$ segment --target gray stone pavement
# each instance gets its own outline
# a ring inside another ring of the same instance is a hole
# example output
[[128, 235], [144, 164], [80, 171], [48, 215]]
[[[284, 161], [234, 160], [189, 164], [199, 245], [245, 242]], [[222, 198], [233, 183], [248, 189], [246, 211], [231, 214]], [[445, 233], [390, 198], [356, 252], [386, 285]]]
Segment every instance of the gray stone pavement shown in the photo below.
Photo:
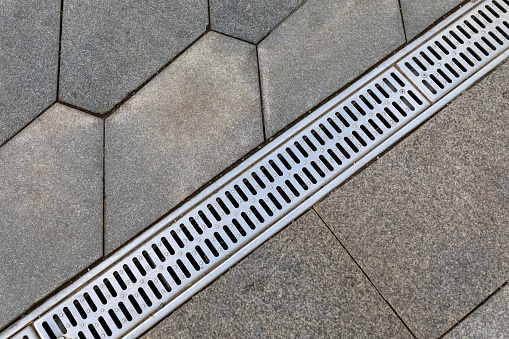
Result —
[[53, 106], [0, 149], [0, 258], [0, 306], [0, 326], [13, 319], [26, 308], [102, 256], [102, 189], [103, 123], [101, 119], [58, 104]]
[[507, 285], [503, 289], [483, 304], [466, 319], [451, 331], [445, 338], [449, 339], [462, 338], [509, 338], [509, 288]]
[[[0, 328], [91, 263], [126, 242], [230, 164], [366, 70], [405, 42], [398, 0], [384, 0], [376, 2], [309, 0], [302, 5], [298, 0], [210, 2], [210, 24], [205, 0], [187, 0], [172, 4], [160, 1], [134, 2], [64, 1], [60, 80], [58, 76], [58, 42], [60, 2], [0, 2], [0, 144], [14, 136], [0, 148], [0, 255], [5, 259], [0, 266]], [[413, 332], [421, 338], [443, 333], [508, 279], [507, 222], [507, 89], [507, 68], [506, 64], [399, 146], [407, 157], [391, 152], [315, 208]], [[241, 331], [270, 336], [306, 333], [310, 336], [408, 336], [408, 331], [312, 211], [227, 274], [150, 333], [160, 337], [170, 328], [182, 336], [193, 336], [198, 328], [212, 335], [236, 336]], [[411, 37], [457, 5], [458, 1], [401, 1], [407, 37]], [[107, 112], [185, 48], [190, 47], [105, 121], [58, 103], [27, 126], [30, 121], [56, 100], [60, 81], [60, 99], [96, 113]], [[464, 333], [472, 326], [468, 319], [449, 334]], [[213, 302], [222, 290], [232, 294], [224, 304]], [[230, 36], [209, 32], [192, 45], [208, 26]], [[256, 43], [275, 28], [258, 46], [232, 38], [236, 37]], [[366, 205], [366, 200], [378, 194], [377, 206]], [[350, 191], [348, 208], [340, 197]], [[183, 323], [198, 318], [196, 329]], [[448, 132], [437, 132], [444, 118]], [[218, 315], [205, 315], [201, 309], [218, 311]], [[105, 173], [106, 197], [103, 202], [103, 168]], [[212, 318], [220, 325], [205, 328]], [[315, 278], [303, 284], [302, 275]], [[263, 271], [264, 281], [254, 279]], [[247, 287], [239, 292], [236, 285]]]
[[208, 17], [207, 0], [182, 0], [174, 1], [152, 0], [139, 1], [133, 0], [112, 0], [108, 1], [88, 0], [64, 0], [60, 84], [60, 99], [66, 102], [97, 113], [107, 112], [156, 72], [203, 33], [208, 25]]
[[106, 214], [105, 237], [106, 251], [110, 252], [139, 232], [232, 163], [263, 141], [263, 136], [255, 46], [211, 31], [195, 44], [123, 106], [106, 121]]
[[0, 145], [30, 122], [56, 99], [58, 63], [60, 13], [60, 0], [54, 0], [42, 1], [34, 0], [0, 1]]
[[201, 338], [205, 337], [238, 338], [299, 337], [315, 338], [320, 337], [362, 338], [367, 337], [392, 338], [412, 338], [409, 333], [314, 211], [310, 211], [266, 243], [235, 267], [145, 335], [145, 339], [168, 338]]

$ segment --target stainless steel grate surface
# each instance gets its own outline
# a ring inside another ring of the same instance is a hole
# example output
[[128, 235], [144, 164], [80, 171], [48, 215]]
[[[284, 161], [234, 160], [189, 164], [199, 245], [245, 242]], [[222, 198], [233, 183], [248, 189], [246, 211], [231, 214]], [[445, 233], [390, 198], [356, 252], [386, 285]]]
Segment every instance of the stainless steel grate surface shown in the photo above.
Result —
[[494, 0], [485, 2], [465, 14], [465, 15], [411, 53], [397, 64], [407, 77], [414, 81], [432, 101], [436, 101], [503, 52], [509, 47], [509, 0]]
[[509, 0], [496, 0], [470, 4], [416, 42], [410, 45], [336, 97], [235, 169], [88, 274], [66, 289], [0, 336], [4, 338], [21, 329], [15, 338], [36, 338], [35, 330], [41, 338], [108, 338], [135, 337], [180, 305], [297, 216], [322, 196], [439, 109], [463, 89], [507, 57], [509, 25]]

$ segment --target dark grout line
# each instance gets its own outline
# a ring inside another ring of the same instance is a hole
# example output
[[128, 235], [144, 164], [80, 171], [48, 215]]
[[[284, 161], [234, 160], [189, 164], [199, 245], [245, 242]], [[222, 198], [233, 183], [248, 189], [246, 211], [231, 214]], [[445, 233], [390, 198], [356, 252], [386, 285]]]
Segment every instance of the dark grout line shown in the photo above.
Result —
[[73, 109], [78, 110], [82, 112], [99, 118], [104, 119], [105, 119], [105, 116], [103, 114], [99, 114], [85, 109], [75, 105], [65, 102], [66, 101], [57, 100], [56, 103], [66, 106]]
[[308, 0], [304, 0], [300, 5], [295, 8], [282, 20], [272, 29], [263, 37], [256, 43], [257, 45], [261, 43], [264, 40], [275, 30], [280, 26], [291, 16], [306, 3], [308, 2]]
[[462, 318], [458, 321], [455, 324], [439, 337], [439, 339], [443, 338], [456, 328], [459, 325], [468, 318], [481, 307], [490, 299], [497, 295], [499, 292], [507, 286], [509, 286], [509, 279], [508, 279], [480, 303], [476, 306], [470, 311]]
[[256, 44], [250, 41], [230, 35], [226, 33], [214, 30], [215, 29], [211, 29], [211, 31], [222, 35], [224, 36], [238, 40], [252, 45], [256, 45]]
[[260, 98], [261, 118], [262, 122], [263, 138], [265, 140], [267, 139], [266, 134], [265, 120], [264, 113], [263, 96], [261, 78], [260, 65], [259, 61], [258, 46], [256, 46], [256, 52], [257, 68], [258, 72], [259, 92]]
[[20, 129], [10, 137], [5, 140], [1, 145], [0, 143], [0, 148], [7, 144], [8, 142], [14, 138], [19, 134], [43, 114], [51, 108], [56, 102], [57, 101], [55, 101], [45, 108], [31, 120], [27, 123]]
[[343, 244], [332, 230], [314, 207], [312, 209], [324, 224], [346, 252], [367, 279], [372, 286], [393, 312], [414, 338], [417, 338], [409, 327], [397, 312], [394, 308], [382, 294], [364, 270], [357, 261]]
[[56, 95], [56, 99], [57, 101], [59, 97], [60, 83], [60, 72], [61, 58], [62, 42], [63, 22], [63, 18], [64, 0], [61, 0], [60, 11], [60, 16], [59, 37], [59, 46], [58, 53], [57, 70], [57, 74]]
[[401, 0], [398, 0], [398, 2], [400, 14], [401, 19], [402, 23], [403, 29], [405, 40], [407, 43], [408, 41], [406, 30], [406, 26], [405, 25], [403, 13], [401, 4]]
[[[110, 116], [117, 110], [126, 102], [137, 93], [144, 87], [160, 73], [162, 72], [171, 64], [178, 58], [187, 51], [206, 34], [210, 31], [208, 26], [207, 29], [201, 34], [192, 42], [186, 47], [182, 50], [163, 66], [151, 76], [147, 79], [139, 86], [135, 89], [130, 91], [130, 93], [119, 102], [108, 112], [104, 114], [100, 115], [103, 119], [107, 119]], [[98, 115], [96, 112], [94, 115]]]
[[106, 134], [106, 121], [104, 118], [103, 123], [103, 144], [102, 165], [103, 169], [102, 174], [102, 180], [103, 188], [102, 186], [103, 194], [103, 206], [102, 221], [103, 225], [102, 234], [102, 256], [104, 259], [106, 252], [106, 240], [105, 236], [106, 232], [106, 223], [105, 225], [106, 217], [106, 188], [105, 175], [106, 171], [105, 166], [105, 162], [106, 156], [105, 158]]

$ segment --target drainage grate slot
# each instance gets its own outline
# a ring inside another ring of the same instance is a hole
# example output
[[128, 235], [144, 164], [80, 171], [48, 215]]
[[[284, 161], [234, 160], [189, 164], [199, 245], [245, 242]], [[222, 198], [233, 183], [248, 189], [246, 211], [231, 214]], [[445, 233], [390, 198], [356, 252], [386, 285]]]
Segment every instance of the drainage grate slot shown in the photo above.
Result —
[[502, 53], [509, 47], [509, 34], [504, 29], [509, 18], [508, 12], [509, 6], [496, 1], [487, 1], [487, 4], [473, 9], [466, 15], [467, 19], [459, 19], [455, 22], [451, 23], [445, 33], [438, 34], [399, 62], [398, 67], [411, 79], [417, 84], [422, 85], [422, 89], [432, 101], [436, 101], [448, 93], [471, 75]]

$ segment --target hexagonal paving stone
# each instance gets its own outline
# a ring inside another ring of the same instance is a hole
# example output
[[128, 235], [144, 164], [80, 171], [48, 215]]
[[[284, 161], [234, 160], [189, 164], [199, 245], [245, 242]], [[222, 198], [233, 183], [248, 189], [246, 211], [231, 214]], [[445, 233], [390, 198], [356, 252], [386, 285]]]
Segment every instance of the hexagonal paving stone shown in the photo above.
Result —
[[60, 0], [39, 1], [35, 0], [0, 1], [0, 145], [26, 125], [53, 102], [56, 100], [60, 17]]
[[111, 251], [145, 228], [182, 200], [243, 155], [263, 141], [262, 125], [255, 46], [211, 31], [190, 48], [131, 99], [106, 121], [106, 251]]
[[64, 7], [60, 85], [60, 99], [91, 111], [103, 113], [111, 109], [196, 39], [204, 32], [208, 23], [208, 9], [207, 0], [185, 0], [173, 1], [151, 0], [140, 1], [132, 0], [114, 0], [110, 1], [90, 0], [65, 0]]
[[102, 192], [103, 120], [58, 104], [44, 113], [0, 149], [0, 252], [0, 328], [40, 299], [102, 256], [103, 234], [102, 221], [103, 199]]

